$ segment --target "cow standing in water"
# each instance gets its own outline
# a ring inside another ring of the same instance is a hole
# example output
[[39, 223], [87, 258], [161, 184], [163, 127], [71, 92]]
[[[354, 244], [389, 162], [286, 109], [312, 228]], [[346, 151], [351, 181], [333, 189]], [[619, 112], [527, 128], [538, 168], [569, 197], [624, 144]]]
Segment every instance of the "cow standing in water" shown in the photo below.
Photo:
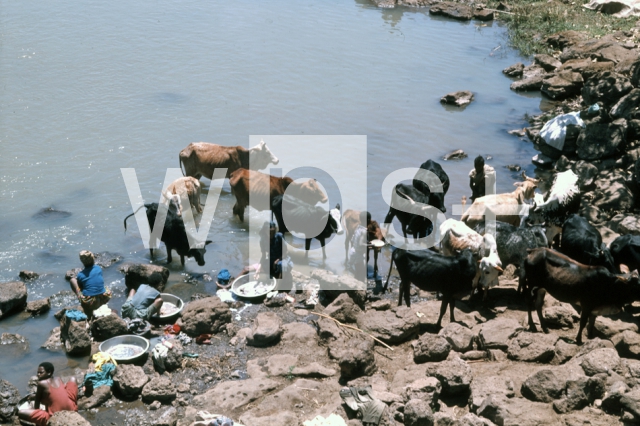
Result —
[[223, 146], [215, 144], [202, 142], [191, 143], [179, 153], [179, 157], [180, 165], [184, 175], [193, 177], [197, 179], [204, 177], [211, 179], [216, 168], [227, 168], [226, 178], [235, 171], [241, 168], [256, 170], [260, 170], [265, 168], [272, 162], [275, 166], [279, 162], [278, 158], [272, 154], [263, 140], [259, 144], [249, 149], [239, 146]]

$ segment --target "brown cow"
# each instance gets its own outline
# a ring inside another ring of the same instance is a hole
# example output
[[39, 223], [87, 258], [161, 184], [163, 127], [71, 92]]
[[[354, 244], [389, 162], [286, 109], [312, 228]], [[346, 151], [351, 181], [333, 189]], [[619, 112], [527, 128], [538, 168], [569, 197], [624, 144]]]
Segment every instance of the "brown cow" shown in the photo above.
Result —
[[166, 190], [163, 194], [167, 199], [177, 205], [177, 212], [178, 216], [182, 216], [182, 209], [181, 196], [185, 193], [190, 203], [191, 207], [195, 208], [197, 213], [202, 213], [202, 208], [200, 203], [201, 187], [200, 182], [196, 179], [192, 177], [184, 177], [176, 180], [168, 186]]
[[233, 208], [233, 213], [243, 221], [245, 208], [250, 205], [259, 211], [271, 209], [271, 200], [277, 196], [283, 195], [287, 189], [289, 194], [309, 204], [314, 205], [319, 202], [326, 202], [328, 198], [319, 186], [315, 179], [310, 179], [302, 183], [295, 183], [292, 178], [286, 177], [281, 178], [258, 172], [242, 168], [233, 172], [229, 177], [229, 181], [232, 192], [236, 198], [236, 203]]
[[[348, 261], [349, 250], [352, 238], [357, 228], [360, 224], [360, 211], [349, 209], [343, 213], [343, 226], [346, 232], [345, 241], [345, 262]], [[369, 222], [367, 225], [367, 241], [368, 243], [374, 240], [378, 240], [385, 241], [384, 234], [377, 221], [370, 220], [370, 215], [368, 215]], [[367, 264], [369, 259], [369, 250], [373, 248], [374, 256], [374, 276], [377, 275], [378, 268], [377, 261], [381, 247], [369, 247], [367, 250]]]
[[240, 168], [258, 170], [266, 168], [270, 163], [278, 164], [279, 160], [271, 152], [263, 140], [259, 144], [249, 149], [239, 146], [224, 146], [203, 142], [191, 143], [179, 153], [179, 157], [181, 168], [185, 176], [191, 176], [199, 180], [202, 176], [211, 179], [216, 168], [227, 168], [227, 177]]

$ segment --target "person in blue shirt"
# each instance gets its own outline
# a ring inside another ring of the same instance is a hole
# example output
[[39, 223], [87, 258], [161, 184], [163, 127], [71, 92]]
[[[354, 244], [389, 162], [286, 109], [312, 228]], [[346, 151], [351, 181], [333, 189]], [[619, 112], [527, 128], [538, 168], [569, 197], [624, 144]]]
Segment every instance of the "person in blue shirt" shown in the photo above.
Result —
[[137, 290], [132, 288], [129, 293], [128, 297], [121, 310], [122, 317], [133, 319], [140, 318], [148, 321], [153, 315], [161, 313], [160, 312], [163, 302], [159, 291], [152, 287], [146, 284], [141, 284]]
[[111, 291], [105, 287], [101, 267], [95, 264], [95, 258], [92, 252], [84, 250], [80, 252], [79, 257], [85, 268], [76, 275], [76, 277], [70, 280], [70, 286], [78, 298], [83, 309], [89, 320], [93, 319], [93, 311], [99, 308], [110, 300], [112, 295]]

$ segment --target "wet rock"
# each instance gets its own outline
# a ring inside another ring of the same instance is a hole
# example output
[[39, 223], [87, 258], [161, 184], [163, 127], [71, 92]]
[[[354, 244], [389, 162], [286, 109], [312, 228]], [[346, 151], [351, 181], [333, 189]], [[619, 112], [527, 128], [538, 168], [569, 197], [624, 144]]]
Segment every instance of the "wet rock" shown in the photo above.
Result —
[[62, 346], [63, 344], [60, 335], [60, 327], [55, 327], [51, 332], [50, 336], [47, 340], [41, 347], [48, 350], [53, 351], [62, 350]]
[[485, 349], [497, 349], [506, 350], [509, 345], [509, 339], [523, 329], [519, 322], [513, 319], [507, 318], [496, 318], [498, 319], [491, 320], [481, 325], [480, 330], [478, 334], [480, 346]]
[[460, 160], [466, 158], [468, 156], [463, 150], [459, 149], [450, 152], [444, 155], [443, 160], [447, 161], [454, 160]]
[[123, 256], [122, 255], [109, 252], [98, 252], [94, 253], [95, 263], [104, 269], [105, 269], [122, 260]]
[[84, 321], [72, 321], [64, 315], [61, 321], [61, 337], [66, 352], [71, 355], [88, 355], [91, 350], [91, 339], [86, 326], [88, 322]]
[[469, 91], [458, 91], [456, 92], [448, 93], [440, 99], [440, 102], [445, 104], [457, 106], [459, 107], [467, 105], [473, 101], [474, 97], [473, 93]]
[[440, 330], [439, 335], [445, 338], [455, 352], [466, 352], [472, 349], [475, 338], [473, 331], [468, 328], [457, 323], [449, 323]]
[[36, 316], [49, 311], [51, 307], [51, 304], [49, 298], [44, 298], [46, 299], [41, 299], [33, 301], [27, 303], [26, 307], [26, 311], [30, 313], [34, 316]]
[[404, 413], [404, 426], [434, 426], [434, 418], [433, 413], [428, 403], [425, 401], [417, 399], [413, 399], [405, 404]]
[[91, 424], [78, 413], [71, 411], [61, 411], [54, 413], [48, 422], [46, 426], [91, 426]]
[[226, 323], [231, 322], [231, 313], [228, 306], [217, 297], [213, 296], [188, 303], [182, 312], [181, 323], [182, 331], [191, 336], [198, 336], [201, 334], [211, 334], [216, 333], [222, 329]]
[[5, 380], [0, 380], [0, 422], [5, 423], [12, 422], [14, 414], [16, 414], [18, 409], [18, 404], [20, 400], [20, 394], [17, 388], [9, 382]]
[[280, 384], [273, 380], [266, 378], [258, 378], [256, 379], [226, 381], [218, 384], [201, 395], [196, 396], [193, 400], [193, 406], [199, 407], [212, 413], [221, 412], [229, 412], [235, 410], [261, 398], [277, 388]]
[[534, 62], [542, 67], [546, 72], [552, 71], [560, 67], [562, 64], [560, 61], [552, 56], [544, 54], [535, 54], [534, 57]]
[[77, 403], [78, 409], [82, 410], [86, 410], [97, 407], [101, 406], [112, 397], [111, 387], [104, 385], [106, 386], [101, 386], [94, 389], [92, 394], [88, 397], [86, 396], [79, 398]]
[[527, 378], [523, 383], [521, 389], [522, 396], [532, 401], [545, 402], [551, 402], [556, 399], [560, 398], [564, 389], [564, 383], [550, 370], [540, 370]]
[[451, 346], [445, 338], [441, 336], [425, 333], [418, 340], [413, 342], [413, 356], [414, 362], [418, 364], [428, 362], [438, 362], [446, 359], [451, 349]]
[[618, 100], [630, 92], [633, 88], [629, 79], [613, 72], [603, 72], [596, 75], [586, 81], [581, 92], [583, 97], [584, 103], [588, 105], [592, 105], [598, 102], [602, 102], [606, 108], [609, 108], [619, 101]]
[[371, 310], [367, 311], [358, 317], [357, 323], [359, 328], [370, 333], [377, 338], [387, 343], [394, 344], [401, 343], [408, 340], [418, 333], [419, 327], [419, 319], [412, 309], [402, 306], [386, 311], [379, 311]]
[[268, 346], [276, 343], [279, 341], [282, 334], [282, 320], [274, 312], [263, 312], [258, 314], [254, 322], [251, 335], [247, 336], [247, 344], [251, 346], [260, 347]]
[[580, 158], [584, 160], [594, 160], [609, 157], [619, 152], [626, 145], [626, 137], [627, 127], [625, 119], [620, 118], [610, 123], [587, 123], [585, 130], [581, 132], [577, 140], [577, 153]]
[[478, 408], [477, 414], [490, 420], [498, 425], [507, 425], [530, 426], [546, 425], [557, 424], [557, 418], [549, 404], [530, 401], [523, 398], [507, 398], [501, 395], [492, 395], [487, 397], [481, 407]]
[[509, 341], [508, 351], [507, 351], [509, 359], [527, 362], [547, 362], [551, 361], [555, 354], [555, 346], [558, 340], [558, 335], [523, 332]]
[[430, 7], [429, 13], [435, 15], [442, 15], [453, 19], [462, 20], [468, 20], [472, 19], [473, 15], [473, 10], [470, 6], [463, 4], [452, 2], [443, 1], [435, 4]]
[[559, 400], [553, 401], [553, 408], [560, 413], [567, 413], [571, 411], [579, 410], [599, 399], [603, 397], [605, 392], [605, 381], [603, 377], [585, 377], [574, 380], [569, 380], [566, 382], [565, 397]]
[[473, 377], [471, 369], [464, 361], [458, 358], [452, 359], [428, 366], [426, 372], [426, 376], [436, 377], [442, 385], [442, 395], [447, 396], [463, 394], [469, 391], [469, 387]]
[[168, 268], [157, 265], [147, 264], [129, 264], [120, 268], [120, 271], [124, 273], [125, 277], [125, 284], [127, 288], [135, 288], [137, 289], [140, 284], [146, 284], [151, 286], [162, 292], [166, 285], [170, 272]]
[[505, 396], [503, 397], [511, 398], [515, 396], [515, 384], [509, 377], [501, 376], [477, 376], [471, 383], [470, 387], [471, 393], [469, 399], [469, 406], [472, 411], [477, 411], [483, 404], [486, 398], [492, 395]]
[[631, 330], [626, 330], [621, 333], [614, 336], [611, 339], [619, 355], [625, 358], [640, 359], [640, 336], [638, 333]]
[[357, 320], [357, 316], [361, 314], [362, 310], [355, 303], [347, 293], [343, 293], [324, 309], [323, 313], [330, 316], [343, 323], [355, 323]]
[[112, 314], [97, 318], [93, 322], [91, 326], [91, 332], [94, 339], [99, 342], [121, 335], [129, 334], [127, 324], [123, 319], [116, 315]]
[[544, 79], [543, 80], [540, 90], [552, 99], [557, 100], [565, 99], [578, 94], [583, 86], [584, 82], [582, 75], [580, 73], [569, 71], [559, 71], [552, 76]]
[[403, 402], [407, 402], [413, 399], [419, 399], [427, 402], [432, 409], [437, 409], [440, 394], [443, 386], [440, 384], [439, 380], [434, 377], [423, 377], [407, 385], [402, 392]]
[[348, 380], [363, 376], [367, 376], [373, 374], [377, 368], [374, 353], [374, 341], [370, 338], [359, 335], [339, 339], [330, 345], [328, 353], [329, 357], [337, 361], [340, 367], [341, 373], [341, 377]]
[[133, 398], [141, 394], [143, 388], [149, 380], [149, 378], [141, 367], [133, 365], [119, 364], [116, 370], [116, 373], [113, 378], [115, 389], [123, 396], [127, 398]]
[[27, 290], [25, 284], [19, 281], [0, 283], [0, 318], [6, 317], [14, 313], [22, 311], [25, 308], [27, 299]]
[[39, 276], [39, 274], [33, 271], [23, 270], [19, 272], [19, 277], [24, 280], [34, 280], [38, 278]]
[[143, 402], [148, 403], [155, 401], [159, 401], [164, 404], [168, 404], [176, 398], [176, 390], [172, 381], [167, 376], [160, 376], [151, 379], [148, 383], [145, 384], [142, 390], [142, 398]]
[[579, 316], [571, 306], [566, 304], [559, 304], [550, 306], [543, 309], [543, 314], [546, 322], [549, 328], [572, 328], [575, 321], [579, 320]]

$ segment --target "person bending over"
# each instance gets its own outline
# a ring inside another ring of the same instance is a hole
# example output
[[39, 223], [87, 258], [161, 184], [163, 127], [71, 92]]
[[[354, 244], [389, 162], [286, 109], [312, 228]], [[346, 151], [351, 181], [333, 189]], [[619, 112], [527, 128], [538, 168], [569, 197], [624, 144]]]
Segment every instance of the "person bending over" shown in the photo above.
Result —
[[75, 377], [71, 377], [66, 383], [59, 377], [54, 377], [54, 366], [48, 362], [44, 362], [39, 365], [36, 373], [38, 381], [34, 403], [34, 407], [39, 407], [42, 403], [45, 407], [44, 411], [38, 408], [30, 409], [23, 409], [18, 412], [18, 417], [23, 420], [33, 423], [37, 426], [46, 426], [51, 416], [58, 411], [77, 411], [77, 403], [78, 387]]
[[70, 280], [70, 286], [78, 298], [83, 309], [89, 320], [93, 318], [93, 311], [99, 308], [110, 300], [112, 294], [110, 290], [105, 288], [101, 267], [95, 264], [95, 259], [93, 253], [84, 249], [79, 255], [85, 269], [79, 272], [76, 277]]
[[129, 292], [128, 298], [122, 307], [121, 312], [123, 318], [127, 318], [134, 319], [138, 318], [148, 320], [154, 315], [160, 313], [163, 302], [159, 291], [152, 287], [146, 284], [141, 284], [137, 290], [132, 288]]

